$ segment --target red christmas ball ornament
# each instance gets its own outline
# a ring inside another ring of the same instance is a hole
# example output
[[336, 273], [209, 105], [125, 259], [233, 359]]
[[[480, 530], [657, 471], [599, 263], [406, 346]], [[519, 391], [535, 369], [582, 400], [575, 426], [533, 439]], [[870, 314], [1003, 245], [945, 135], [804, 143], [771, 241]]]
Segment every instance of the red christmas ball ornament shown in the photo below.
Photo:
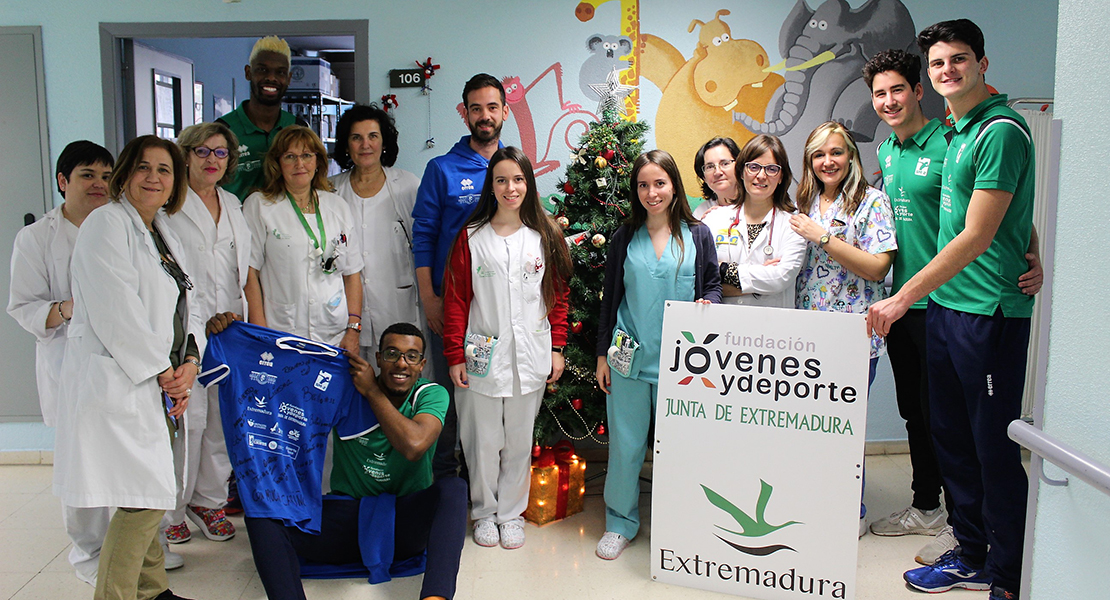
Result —
[[553, 394], [557, 392], [558, 390], [558, 385], [554, 383], [549, 383], [546, 387], [548, 393], [552, 393]]
[[575, 192], [575, 188], [568, 182], [567, 182], [563, 184], [563, 191], [567, 194], [574, 194]]
[[606, 435], [606, 428], [603, 422], [599, 424], [596, 431], [598, 435]]
[[611, 162], [615, 156], [615, 151], [611, 149], [607, 149], [601, 153], [602, 157]]
[[581, 333], [583, 329], [583, 325], [581, 321], [576, 321], [571, 324], [570, 328], [572, 332], [576, 334]]
[[571, 406], [576, 410], [581, 410], [583, 406], [583, 402], [581, 398], [576, 398], [571, 401]]
[[541, 452], [541, 446], [537, 444], [535, 444], [532, 449], [531, 453], [534, 458], [538, 458], [540, 456]]

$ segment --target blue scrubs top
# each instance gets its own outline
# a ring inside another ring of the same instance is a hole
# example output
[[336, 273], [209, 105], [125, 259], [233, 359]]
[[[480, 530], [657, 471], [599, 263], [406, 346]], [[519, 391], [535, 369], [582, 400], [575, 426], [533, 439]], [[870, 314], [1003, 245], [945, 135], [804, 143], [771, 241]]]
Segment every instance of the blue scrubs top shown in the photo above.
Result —
[[[640, 345], [633, 360], [630, 377], [655, 385], [658, 379], [664, 307], [667, 300], [693, 301], [695, 292], [696, 248], [688, 225], [682, 222], [681, 229], [684, 251], [672, 237], [660, 258], [656, 258], [654, 247], [645, 225], [638, 228], [630, 241], [624, 267], [623, 281], [625, 293], [617, 312], [617, 326], [629, 333]], [[614, 371], [614, 376], [622, 376]]]

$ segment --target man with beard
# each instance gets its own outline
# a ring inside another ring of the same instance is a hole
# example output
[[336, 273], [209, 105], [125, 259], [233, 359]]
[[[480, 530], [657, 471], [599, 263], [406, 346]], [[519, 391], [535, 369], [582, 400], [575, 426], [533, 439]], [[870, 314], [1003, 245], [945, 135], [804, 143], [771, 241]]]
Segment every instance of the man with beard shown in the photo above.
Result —
[[446, 387], [452, 397], [433, 463], [433, 471], [437, 479], [455, 474], [460, 464], [455, 455], [458, 433], [452, 386], [443, 352], [443, 310], [442, 285], [447, 255], [459, 231], [471, 213], [481, 194], [489, 159], [501, 146], [499, 139], [502, 126], [509, 113], [503, 86], [494, 76], [483, 73], [474, 76], [466, 83], [462, 94], [466, 115], [465, 119], [471, 135], [462, 137], [448, 153], [433, 159], [426, 166], [413, 211], [413, 251], [420, 297], [430, 330], [429, 347], [436, 382]]
[[290, 69], [291, 51], [286, 41], [275, 36], [267, 36], [257, 41], [252, 50], [248, 65], [244, 66], [246, 80], [250, 83], [250, 97], [236, 109], [216, 120], [226, 125], [235, 133], [240, 143], [238, 167], [231, 180], [223, 188], [235, 194], [242, 201], [263, 185], [265, 177], [262, 167], [264, 156], [277, 133], [287, 126], [298, 124], [308, 126], [305, 122], [291, 113], [281, 109], [282, 99], [290, 82]]

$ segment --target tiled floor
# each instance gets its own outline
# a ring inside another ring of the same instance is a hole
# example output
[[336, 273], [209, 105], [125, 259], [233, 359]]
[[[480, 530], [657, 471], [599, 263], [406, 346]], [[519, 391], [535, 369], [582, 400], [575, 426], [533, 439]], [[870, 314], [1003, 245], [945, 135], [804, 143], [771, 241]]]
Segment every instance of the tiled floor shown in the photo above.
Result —
[[[620, 559], [610, 562], [595, 558], [594, 547], [604, 528], [604, 511], [598, 482], [589, 486], [585, 512], [542, 528], [526, 525], [527, 543], [523, 550], [481, 549], [468, 539], [463, 553], [457, 596], [459, 600], [512, 598], [545, 599], [632, 599], [636, 600], [726, 598], [730, 596], [651, 582], [648, 562], [649, 546], [646, 529]], [[77, 579], [66, 559], [69, 545], [61, 523], [59, 502], [50, 492], [51, 466], [1, 466], [0, 471], [0, 599], [45, 600], [92, 598], [92, 588]], [[185, 567], [169, 573], [171, 588], [180, 595], [198, 600], [258, 600], [266, 597], [255, 571], [241, 519], [234, 519], [241, 533], [226, 543], [213, 543], [196, 534], [190, 542], [173, 547], [185, 557]], [[924, 599], [923, 595], [907, 590], [902, 581], [902, 571], [914, 567], [913, 554], [929, 539], [922, 536], [880, 538], [869, 534], [860, 540], [857, 597], [861, 600]], [[909, 499], [909, 455], [868, 456], [866, 502], [872, 519], [903, 508]], [[419, 577], [371, 586], [360, 580], [304, 581], [309, 599], [341, 599], [416, 598], [419, 591]], [[955, 600], [985, 597], [986, 593], [957, 591], [950, 594]], [[642, 494], [642, 513], [649, 511], [650, 495]]]

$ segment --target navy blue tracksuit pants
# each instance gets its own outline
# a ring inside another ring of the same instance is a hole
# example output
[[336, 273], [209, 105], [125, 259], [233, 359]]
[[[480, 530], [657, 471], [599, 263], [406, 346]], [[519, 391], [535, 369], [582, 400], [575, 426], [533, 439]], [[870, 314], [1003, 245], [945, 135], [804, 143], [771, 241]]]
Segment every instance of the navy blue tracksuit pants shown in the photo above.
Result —
[[1020, 417], [1031, 319], [1027, 318], [1005, 318], [999, 309], [992, 317], [946, 309], [930, 300], [927, 312], [927, 351], [932, 433], [944, 483], [955, 503], [950, 509], [953, 527], [965, 562], [974, 567], [982, 565], [993, 584], [1018, 594], [1020, 584], [1028, 483], [1018, 444], [1007, 438], [1008, 423]]

